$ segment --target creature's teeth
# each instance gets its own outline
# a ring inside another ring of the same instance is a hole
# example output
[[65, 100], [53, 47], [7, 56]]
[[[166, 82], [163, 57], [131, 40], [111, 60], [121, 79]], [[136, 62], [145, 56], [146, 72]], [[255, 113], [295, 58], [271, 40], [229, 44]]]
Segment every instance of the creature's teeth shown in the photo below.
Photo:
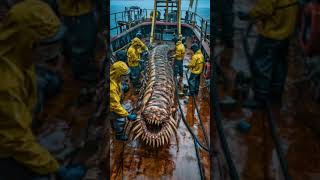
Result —
[[169, 142], [168, 141], [168, 138], [166, 132], [164, 135], [165, 143]]
[[152, 141], [151, 137], [148, 137], [148, 145], [151, 145], [151, 141]]
[[155, 147], [155, 139], [153, 137], [152, 142], [152, 146]]
[[170, 136], [174, 134], [173, 133], [172, 127], [168, 126], [168, 129]]
[[176, 125], [175, 121], [169, 120], [169, 122], [174, 128]]
[[139, 129], [139, 127], [141, 127], [140, 123], [139, 122], [133, 129], [133, 132], [137, 132], [135, 131]]
[[142, 135], [143, 131], [140, 131], [135, 137], [133, 140], [135, 140], [140, 136]]
[[168, 129], [169, 127], [167, 125], [166, 130], [167, 131], [164, 131], [166, 136], [170, 137], [170, 134]]
[[161, 138], [161, 143], [163, 146], [164, 142], [164, 137], [162, 133]]

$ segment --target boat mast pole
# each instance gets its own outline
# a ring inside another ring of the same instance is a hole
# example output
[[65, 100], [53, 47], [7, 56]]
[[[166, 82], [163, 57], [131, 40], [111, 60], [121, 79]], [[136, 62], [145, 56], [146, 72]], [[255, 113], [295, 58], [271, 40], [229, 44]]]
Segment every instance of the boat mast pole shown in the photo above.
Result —
[[168, 6], [169, 2], [168, 1], [170, 0], [166, 0], [166, 22], [168, 22]]
[[195, 10], [193, 18], [193, 21], [196, 23], [194, 24], [198, 24], [196, 22], [196, 16], [198, 3], [198, 0], [196, 0]]
[[154, 33], [155, 29], [156, 15], [157, 8], [156, 3], [157, 0], [154, 0], [154, 7], [152, 21], [151, 33], [150, 40], [150, 44], [154, 42]]
[[178, 17], [178, 34], [180, 37], [181, 33], [181, 0], [178, 0], [178, 15], [177, 13]]

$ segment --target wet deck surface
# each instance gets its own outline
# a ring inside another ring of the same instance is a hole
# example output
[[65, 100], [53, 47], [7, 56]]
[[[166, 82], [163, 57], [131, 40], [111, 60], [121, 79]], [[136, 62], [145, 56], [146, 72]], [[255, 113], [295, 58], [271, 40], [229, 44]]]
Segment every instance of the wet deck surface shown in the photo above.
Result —
[[[288, 59], [289, 64], [287, 81], [282, 105], [278, 104], [273, 104], [272, 108], [274, 114], [278, 132], [286, 158], [288, 162], [289, 175], [296, 180], [313, 180], [320, 179], [320, 148], [319, 137], [320, 131], [319, 118], [320, 120], [319, 105], [314, 101], [309, 82], [293, 84], [291, 83], [301, 78], [304, 71], [303, 58], [300, 51], [297, 40], [293, 39], [291, 43]], [[234, 109], [223, 109], [223, 122], [225, 134], [229, 145], [232, 157], [241, 179], [246, 180], [280, 180], [284, 179], [269, 128], [266, 113], [243, 108], [242, 109], [240, 100]], [[242, 46], [242, 33], [239, 31], [235, 31], [235, 47], [233, 53], [232, 65], [233, 69], [227, 69], [226, 72], [231, 80], [236, 71], [243, 71], [249, 73], [245, 55]], [[252, 127], [249, 133], [240, 133], [236, 127], [241, 118], [250, 123]], [[252, 1], [243, 0], [235, 2], [234, 10], [248, 10], [252, 5]], [[218, 147], [218, 157], [223, 157], [218, 138], [214, 137], [215, 147]], [[229, 179], [227, 170], [223, 170], [216, 179]], [[244, 29], [246, 26], [246, 22], [241, 22], [236, 17], [235, 26]], [[220, 96], [232, 95], [232, 92], [227, 92], [220, 83]], [[225, 160], [222, 167], [226, 167]], [[216, 166], [212, 169], [217, 169], [220, 167]]]
[[[200, 179], [200, 175], [193, 139], [191, 135], [188, 131], [182, 120], [180, 120], [181, 114], [177, 113], [177, 120], [179, 123], [177, 130], [178, 143], [173, 135], [171, 138], [169, 145], [154, 149], [146, 146], [137, 140], [123, 143], [115, 140], [113, 133], [111, 136], [111, 152], [110, 150], [111, 179]], [[184, 96], [180, 96], [180, 102], [181, 104], [188, 123], [203, 144], [205, 144], [204, 136], [200, 126], [195, 107], [191, 98]], [[208, 134], [209, 132], [209, 114], [208, 93], [202, 82], [201, 87], [197, 100], [198, 106], [201, 113], [201, 117]], [[210, 175], [209, 168], [209, 158], [208, 153], [200, 149], [201, 162], [203, 166], [206, 179], [209, 179]], [[133, 94], [133, 86], [131, 89], [125, 96], [125, 104], [126, 102], [129, 108], [136, 99], [136, 95]], [[187, 84], [185, 76], [182, 83]]]

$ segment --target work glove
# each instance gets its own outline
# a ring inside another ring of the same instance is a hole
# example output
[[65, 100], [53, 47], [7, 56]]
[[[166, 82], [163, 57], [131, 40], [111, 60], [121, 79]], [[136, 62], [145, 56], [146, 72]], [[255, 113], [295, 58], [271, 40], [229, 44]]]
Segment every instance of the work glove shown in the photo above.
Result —
[[250, 16], [249, 13], [244, 12], [240, 11], [236, 13], [238, 14], [237, 15], [240, 20], [245, 21], [250, 20]]
[[85, 174], [85, 171], [83, 167], [79, 165], [74, 165], [67, 167], [62, 165], [58, 171], [57, 175], [63, 180], [78, 180], [82, 179]]
[[122, 86], [122, 91], [125, 93], [129, 91], [129, 87], [127, 83], [123, 83]]
[[131, 115], [130, 113], [127, 117], [129, 121], [135, 121], [137, 119], [137, 115], [133, 113]]

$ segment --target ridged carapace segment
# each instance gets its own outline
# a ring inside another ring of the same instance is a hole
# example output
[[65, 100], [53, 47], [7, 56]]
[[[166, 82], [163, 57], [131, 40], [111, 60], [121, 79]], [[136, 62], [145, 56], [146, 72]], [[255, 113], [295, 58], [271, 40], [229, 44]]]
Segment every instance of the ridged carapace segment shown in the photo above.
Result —
[[146, 67], [144, 76], [143, 85], [139, 94], [138, 105], [138, 112], [139, 120], [134, 125], [132, 129], [133, 139], [137, 139], [139, 138], [147, 145], [154, 147], [162, 146], [169, 143], [171, 137], [176, 131], [176, 120], [173, 118], [176, 110], [175, 105], [175, 85], [171, 63], [167, 58], [167, 54], [170, 48], [166, 45], [159, 45], [152, 50], [149, 56], [149, 59], [144, 66]]

